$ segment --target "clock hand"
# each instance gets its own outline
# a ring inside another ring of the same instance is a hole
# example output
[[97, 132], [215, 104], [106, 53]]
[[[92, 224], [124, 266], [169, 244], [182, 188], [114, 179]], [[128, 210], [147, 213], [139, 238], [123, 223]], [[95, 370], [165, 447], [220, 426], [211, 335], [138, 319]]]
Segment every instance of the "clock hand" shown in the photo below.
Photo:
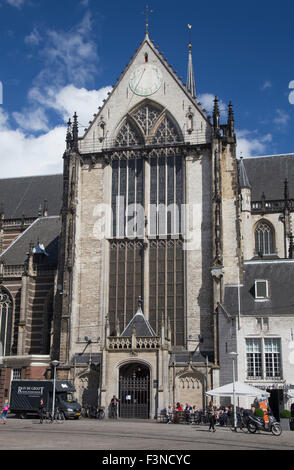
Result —
[[137, 90], [137, 88], [140, 82], [141, 81], [146, 69], [144, 68], [141, 76], [138, 82], [135, 87], [135, 90]]

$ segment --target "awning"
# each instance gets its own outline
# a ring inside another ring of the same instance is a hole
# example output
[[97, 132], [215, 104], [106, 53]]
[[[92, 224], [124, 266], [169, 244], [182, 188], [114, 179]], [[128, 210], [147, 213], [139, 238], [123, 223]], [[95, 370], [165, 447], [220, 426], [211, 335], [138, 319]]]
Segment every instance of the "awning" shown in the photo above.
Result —
[[75, 392], [75, 389], [71, 382], [67, 381], [56, 380], [56, 389], [55, 387], [56, 392], [64, 392], [71, 393]]
[[[238, 381], [235, 381], [235, 396], [244, 397], [248, 396], [249, 397], [254, 397], [263, 396], [267, 397], [271, 395], [265, 391]], [[231, 397], [234, 395], [233, 388], [233, 383], [230, 383], [207, 392], [206, 391], [206, 395], [213, 396], [227, 397]]]

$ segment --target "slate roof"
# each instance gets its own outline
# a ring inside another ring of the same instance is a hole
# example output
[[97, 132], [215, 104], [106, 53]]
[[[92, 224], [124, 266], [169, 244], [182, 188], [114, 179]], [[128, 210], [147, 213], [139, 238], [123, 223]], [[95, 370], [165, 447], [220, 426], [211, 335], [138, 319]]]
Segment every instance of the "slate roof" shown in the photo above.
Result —
[[252, 192], [251, 197], [252, 201], [261, 200], [261, 196], [264, 191], [267, 200], [275, 200], [284, 198], [284, 182], [286, 178], [288, 179], [289, 197], [294, 199], [294, 154], [290, 154], [286, 155], [278, 155], [259, 157], [242, 158]]
[[0, 179], [0, 207], [3, 205], [5, 219], [20, 218], [24, 215], [25, 217], [30, 218], [38, 217], [39, 207], [44, 205], [44, 200], [48, 200], [48, 215], [59, 215], [62, 203], [63, 177], [62, 173], [61, 174], [50, 175]]
[[0, 255], [0, 261], [3, 259], [6, 265], [23, 265], [26, 261], [31, 241], [35, 247], [39, 241], [43, 245], [48, 256], [44, 255], [44, 262], [41, 264], [48, 265], [57, 265], [58, 255], [58, 242], [61, 225], [59, 216], [55, 216], [51, 217], [44, 217], [37, 219]]
[[239, 183], [241, 188], [251, 188], [246, 171], [243, 160], [243, 158], [241, 158], [238, 162], [239, 179]]
[[74, 363], [81, 365], [83, 365], [91, 363], [96, 365], [101, 364], [102, 360], [102, 353], [87, 353], [81, 354], [77, 353], [72, 357], [71, 362]]
[[139, 306], [137, 311], [135, 315], [129, 323], [121, 334], [120, 336], [123, 337], [128, 337], [132, 336], [133, 329], [135, 326], [136, 332], [136, 336], [156, 336], [156, 334], [149, 323], [145, 317], [141, 308], [141, 306]]
[[[294, 315], [294, 260], [287, 260], [255, 261], [249, 261], [244, 263], [244, 275], [243, 286], [240, 287], [240, 303], [241, 307], [240, 311], [241, 315], [256, 316], [281, 315]], [[235, 286], [225, 286], [224, 307], [227, 313], [232, 316], [238, 316], [238, 288]], [[269, 300], [255, 300], [255, 280], [268, 280], [269, 292]]]

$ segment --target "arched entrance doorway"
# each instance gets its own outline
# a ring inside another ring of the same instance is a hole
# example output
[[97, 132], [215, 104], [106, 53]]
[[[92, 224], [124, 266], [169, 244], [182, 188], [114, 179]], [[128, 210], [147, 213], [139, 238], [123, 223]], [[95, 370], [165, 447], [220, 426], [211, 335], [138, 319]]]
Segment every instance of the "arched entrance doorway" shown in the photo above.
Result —
[[148, 419], [150, 411], [150, 371], [148, 367], [141, 363], [130, 363], [121, 367], [119, 373], [119, 393], [120, 405], [119, 407], [120, 411], [119, 413], [121, 418], [135, 418]]

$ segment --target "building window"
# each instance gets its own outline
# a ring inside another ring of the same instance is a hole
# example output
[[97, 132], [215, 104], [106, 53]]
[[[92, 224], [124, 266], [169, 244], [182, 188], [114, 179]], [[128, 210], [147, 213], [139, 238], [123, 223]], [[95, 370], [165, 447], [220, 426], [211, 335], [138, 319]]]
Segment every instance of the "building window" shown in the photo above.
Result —
[[247, 373], [247, 379], [281, 379], [281, 355], [280, 338], [251, 338], [246, 340], [246, 351]]
[[154, 151], [154, 155], [150, 160], [150, 211], [149, 218], [150, 224], [149, 228], [150, 236], [158, 236], [173, 235], [177, 236], [182, 233], [183, 229], [181, 222], [182, 217], [181, 210], [183, 199], [183, 175], [182, 158], [180, 155], [174, 156], [166, 156], [162, 153], [156, 155]]
[[255, 230], [255, 255], [268, 255], [274, 253], [274, 230], [271, 225], [263, 221], [258, 223]]
[[143, 252], [144, 246], [142, 240], [112, 240], [110, 243], [110, 264], [109, 287], [109, 317], [110, 331], [111, 335], [117, 334], [116, 327], [119, 323], [121, 333], [133, 317], [137, 307], [138, 297], [142, 295], [142, 280]]
[[5, 289], [0, 287], [0, 355], [9, 356], [11, 348], [12, 324], [12, 300], [9, 294]]
[[264, 299], [268, 299], [268, 281], [266, 280], [256, 280], [255, 283], [255, 299], [263, 300]]
[[143, 200], [144, 194], [143, 169], [143, 158], [133, 159], [123, 159], [114, 158], [112, 162], [112, 234], [113, 238], [120, 238], [129, 237], [127, 238], [143, 237], [144, 231], [144, 225], [145, 221], [144, 216]]
[[15, 368], [17, 369], [13, 369], [12, 372], [12, 380], [20, 380], [21, 378], [21, 373], [22, 369], [20, 368]]
[[247, 378], [261, 379], [262, 375], [262, 364], [261, 343], [261, 339], [246, 339], [246, 346], [247, 368]]
[[265, 362], [265, 368], [266, 378], [280, 378], [281, 373], [280, 372], [280, 340], [273, 338], [265, 339], [264, 340]]

